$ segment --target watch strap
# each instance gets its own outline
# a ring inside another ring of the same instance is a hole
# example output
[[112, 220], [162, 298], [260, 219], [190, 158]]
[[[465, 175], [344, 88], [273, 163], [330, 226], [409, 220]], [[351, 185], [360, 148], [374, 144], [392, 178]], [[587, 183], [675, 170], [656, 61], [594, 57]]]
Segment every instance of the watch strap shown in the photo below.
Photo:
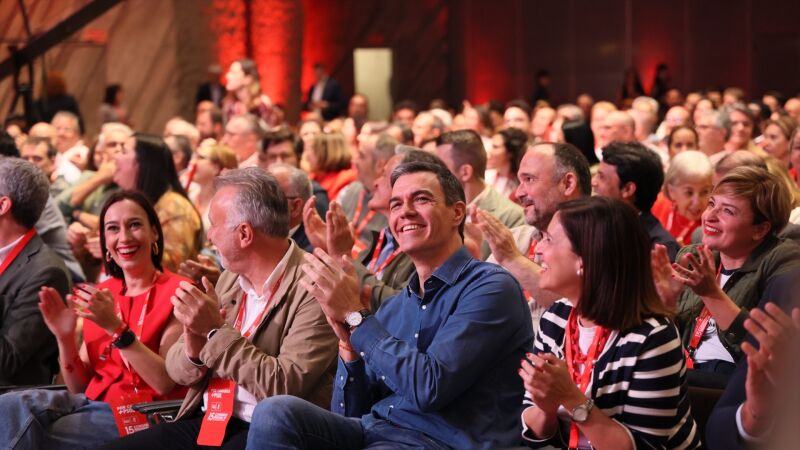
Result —
[[128, 328], [120, 334], [116, 339], [111, 342], [113, 346], [118, 349], [123, 349], [133, 344], [136, 340], [136, 336], [133, 331]]

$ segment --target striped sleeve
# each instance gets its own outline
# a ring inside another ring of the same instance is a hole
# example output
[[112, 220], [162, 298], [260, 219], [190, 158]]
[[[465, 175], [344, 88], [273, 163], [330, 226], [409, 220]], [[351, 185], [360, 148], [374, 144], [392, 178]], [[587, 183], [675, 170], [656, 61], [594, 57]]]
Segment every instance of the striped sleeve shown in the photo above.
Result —
[[[622, 357], [611, 362], [603, 369], [610, 375], [615, 371], [621, 371], [617, 376], [608, 377], [627, 380], [598, 387], [596, 397], [599, 403], [616, 405], [612, 411], [603, 410], [629, 429], [638, 448], [693, 448], [699, 440], [695, 424], [691, 417], [687, 398], [686, 371], [680, 338], [674, 325], [665, 319], [648, 319], [649, 331], [645, 336], [635, 333], [628, 333], [621, 353], [625, 356], [624, 346], [638, 347], [635, 356]], [[620, 374], [629, 371], [630, 375], [625, 377]]]

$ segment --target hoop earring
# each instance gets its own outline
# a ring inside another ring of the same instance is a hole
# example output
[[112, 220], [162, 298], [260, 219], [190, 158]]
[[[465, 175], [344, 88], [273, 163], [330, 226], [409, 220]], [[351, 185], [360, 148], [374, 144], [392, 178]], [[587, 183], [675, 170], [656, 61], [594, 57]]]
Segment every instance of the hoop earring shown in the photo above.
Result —
[[584, 272], [583, 273], [583, 268], [581, 268], [583, 267], [579, 268], [576, 272], [578, 276], [582, 277]]
[[107, 250], [105, 254], [105, 258], [106, 262], [110, 262], [111, 260], [111, 256], [110, 251]]
[[154, 242], [151, 247], [152, 250], [155, 255], [158, 255], [159, 253], [159, 247], [157, 242]]

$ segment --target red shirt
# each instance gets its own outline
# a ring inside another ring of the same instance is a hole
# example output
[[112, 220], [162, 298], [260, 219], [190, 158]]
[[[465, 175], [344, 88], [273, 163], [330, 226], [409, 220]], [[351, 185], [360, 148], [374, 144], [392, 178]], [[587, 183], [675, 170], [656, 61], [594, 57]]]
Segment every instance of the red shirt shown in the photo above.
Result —
[[[105, 331], [92, 321], [86, 320], [83, 326], [83, 334], [91, 367], [94, 372], [84, 394], [91, 400], [103, 401], [131, 391], [134, 383], [134, 375], [125, 365], [118, 349], [112, 347], [110, 357], [104, 360], [99, 358], [106, 350], [112, 339]], [[154, 352], [158, 353], [162, 336], [173, 315], [173, 306], [170, 300], [180, 281], [191, 281], [184, 277], [165, 271], [156, 280], [153, 293], [148, 304], [141, 332], [138, 340]], [[110, 289], [122, 315], [122, 320], [137, 332], [137, 324], [144, 304], [149, 292], [133, 297], [122, 295], [123, 283], [121, 279], [112, 278], [96, 286], [100, 289]], [[179, 399], [185, 397], [186, 387], [178, 386], [168, 395], [160, 396], [137, 375], [137, 387], [140, 392], [149, 393], [154, 400]]]
[[656, 201], [651, 209], [651, 213], [660, 221], [662, 225], [676, 240], [681, 247], [690, 243], [692, 234], [700, 224], [700, 220], [691, 221], [687, 218], [679, 213], [672, 202], [662, 193], [659, 193]]
[[312, 174], [311, 178], [319, 183], [322, 188], [326, 190], [330, 201], [334, 201], [342, 189], [353, 182], [357, 180], [357, 175], [354, 169], [350, 168], [345, 170]]

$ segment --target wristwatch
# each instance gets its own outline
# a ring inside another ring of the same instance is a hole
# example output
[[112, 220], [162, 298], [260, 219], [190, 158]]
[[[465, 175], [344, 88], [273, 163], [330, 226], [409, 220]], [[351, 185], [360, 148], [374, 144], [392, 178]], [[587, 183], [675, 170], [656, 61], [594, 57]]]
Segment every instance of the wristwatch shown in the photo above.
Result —
[[345, 318], [345, 322], [350, 328], [352, 330], [357, 327], [368, 317], [372, 314], [370, 310], [366, 309], [361, 310], [352, 312], [346, 314]]
[[571, 415], [573, 422], [580, 424], [586, 422], [594, 405], [593, 400], [590, 398], [583, 403], [577, 406], [572, 410]]
[[121, 333], [112, 343], [113, 346], [118, 349], [123, 349], [129, 346], [135, 342], [136, 336], [130, 329], [127, 329]]

